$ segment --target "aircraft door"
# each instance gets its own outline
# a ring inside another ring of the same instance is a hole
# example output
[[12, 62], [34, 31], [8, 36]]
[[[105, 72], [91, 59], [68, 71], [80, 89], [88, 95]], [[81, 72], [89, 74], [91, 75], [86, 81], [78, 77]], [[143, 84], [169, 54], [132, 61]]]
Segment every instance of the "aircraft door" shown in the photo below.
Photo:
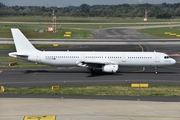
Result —
[[159, 54], [155, 53], [155, 62], [160, 62]]
[[81, 55], [81, 60], [84, 61], [85, 61], [85, 55]]
[[122, 62], [126, 62], [126, 55], [124, 55], [126, 54], [122, 55]]
[[37, 52], [36, 55], [36, 63], [41, 63], [41, 52]]

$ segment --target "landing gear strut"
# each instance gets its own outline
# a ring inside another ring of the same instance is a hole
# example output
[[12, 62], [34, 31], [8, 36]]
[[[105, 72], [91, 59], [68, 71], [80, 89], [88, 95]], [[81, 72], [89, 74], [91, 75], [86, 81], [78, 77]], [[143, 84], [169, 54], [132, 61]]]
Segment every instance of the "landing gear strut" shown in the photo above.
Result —
[[158, 74], [158, 71], [156, 66], [155, 69], [155, 74]]
[[91, 71], [91, 75], [95, 75], [96, 74], [96, 70], [94, 69], [89, 70]]

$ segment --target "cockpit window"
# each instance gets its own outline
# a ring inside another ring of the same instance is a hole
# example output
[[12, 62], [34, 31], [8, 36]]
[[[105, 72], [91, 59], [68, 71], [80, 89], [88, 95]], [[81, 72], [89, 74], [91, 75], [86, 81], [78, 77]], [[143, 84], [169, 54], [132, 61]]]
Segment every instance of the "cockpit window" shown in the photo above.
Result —
[[168, 56], [164, 56], [164, 60], [165, 59], [171, 58]]

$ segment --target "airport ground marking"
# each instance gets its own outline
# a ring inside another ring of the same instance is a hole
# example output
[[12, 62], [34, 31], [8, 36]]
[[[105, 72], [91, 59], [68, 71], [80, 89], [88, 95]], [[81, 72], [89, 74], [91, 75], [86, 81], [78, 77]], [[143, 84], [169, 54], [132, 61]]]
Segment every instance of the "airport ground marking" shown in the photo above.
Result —
[[56, 116], [52, 115], [53, 116], [47, 115], [48, 116], [44, 115], [40, 116], [41, 115], [37, 116], [24, 116], [24, 119], [22, 120], [56, 120]]
[[142, 67], [142, 70], [134, 71], [132, 72], [144, 72], [145, 71], [145, 67]]
[[165, 67], [163, 68], [174, 69], [178, 69], [179, 71], [180, 68], [170, 67]]
[[180, 118], [180, 116], [163, 116], [149, 115], [116, 115], [114, 116], [125, 117], [130, 117], [143, 118], [174, 118], [175, 119], [176, 118]]
[[144, 52], [144, 48], [139, 44], [138, 44], [142, 51], [143, 52]]
[[[158, 118], [156, 119], [161, 118], [171, 118], [175, 119], [176, 118], [180, 118], [180, 116], [169, 116], [171, 115], [167, 116], [165, 116], [161, 115], [163, 116], [159, 115], [137, 115], [123, 114], [108, 114], [104, 115], [105, 116], [120, 117], [129, 117], [144, 118]], [[76, 116], [89, 115], [89, 114], [75, 114], [77, 115], [71, 114], [57, 114], [57, 118], [59, 116]], [[91, 117], [92, 116], [96, 117], [99, 116], [103, 116], [101, 114], [90, 114]]]
[[33, 78], [36, 74], [36, 71], [33, 75]]

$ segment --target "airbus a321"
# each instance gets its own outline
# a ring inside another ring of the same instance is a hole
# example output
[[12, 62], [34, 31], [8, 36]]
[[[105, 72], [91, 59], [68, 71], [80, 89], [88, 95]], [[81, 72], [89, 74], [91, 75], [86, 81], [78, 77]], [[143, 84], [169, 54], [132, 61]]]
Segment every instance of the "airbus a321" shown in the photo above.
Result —
[[172, 58], [170, 58], [167, 54], [158, 52], [105, 52], [97, 52], [91, 51], [93, 52], [83, 51], [41, 51], [36, 49], [23, 34], [20, 30], [16, 28], [12, 28], [11, 30], [15, 45], [16, 49], [16, 52], [9, 53], [9, 56], [29, 61], [41, 64], [52, 65], [50, 66], [67, 67], [76, 66], [86, 68], [91, 71], [91, 74], [94, 74], [98, 71], [100, 71], [108, 73], [115, 73], [119, 70], [121, 66], [140, 66], [144, 67], [148, 66], [155, 67], [155, 73], [158, 74], [157, 67], [164, 66], [170, 66], [175, 64], [177, 62]]

